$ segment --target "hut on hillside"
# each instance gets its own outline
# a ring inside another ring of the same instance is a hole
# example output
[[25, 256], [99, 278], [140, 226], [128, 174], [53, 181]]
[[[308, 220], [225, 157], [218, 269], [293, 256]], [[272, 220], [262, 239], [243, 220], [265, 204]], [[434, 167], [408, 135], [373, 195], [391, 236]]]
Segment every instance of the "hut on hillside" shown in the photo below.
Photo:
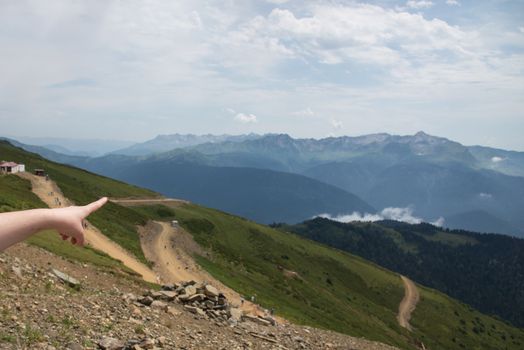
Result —
[[25, 172], [25, 165], [23, 164], [18, 164], [14, 162], [10, 161], [1, 161], [0, 164], [0, 173], [5, 174], [9, 174], [21, 172]]
[[43, 169], [34, 169], [34, 174], [38, 176], [45, 176], [46, 174], [45, 175], [45, 170]]

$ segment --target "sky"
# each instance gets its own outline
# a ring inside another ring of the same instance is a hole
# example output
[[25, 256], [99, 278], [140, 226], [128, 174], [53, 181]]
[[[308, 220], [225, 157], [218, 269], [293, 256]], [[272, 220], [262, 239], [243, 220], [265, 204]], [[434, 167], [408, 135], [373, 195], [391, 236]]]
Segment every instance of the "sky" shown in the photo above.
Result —
[[374, 133], [413, 134], [420, 130], [470, 145], [475, 144], [524, 151], [524, 0], [391, 0], [373, 1], [236, 0], [213, 1], [129, 0], [123, 1], [101, 0], [0, 0], [0, 135], [7, 136], [90, 138], [144, 141], [159, 134], [188, 133], [198, 134], [287, 133], [295, 137], [353, 136]]

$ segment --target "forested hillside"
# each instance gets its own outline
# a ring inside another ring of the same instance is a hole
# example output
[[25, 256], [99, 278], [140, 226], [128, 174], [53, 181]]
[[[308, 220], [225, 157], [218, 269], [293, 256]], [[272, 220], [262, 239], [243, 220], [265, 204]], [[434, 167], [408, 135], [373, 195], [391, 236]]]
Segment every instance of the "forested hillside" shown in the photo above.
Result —
[[469, 304], [488, 314], [497, 315], [520, 327], [524, 327], [524, 240], [503, 235], [493, 234], [481, 234], [456, 230], [446, 230], [427, 224], [412, 225], [393, 221], [385, 221], [374, 223], [341, 223], [322, 218], [317, 218], [294, 226], [280, 226], [281, 229], [294, 232], [302, 236], [357, 255], [405, 275], [420, 283], [437, 289]]

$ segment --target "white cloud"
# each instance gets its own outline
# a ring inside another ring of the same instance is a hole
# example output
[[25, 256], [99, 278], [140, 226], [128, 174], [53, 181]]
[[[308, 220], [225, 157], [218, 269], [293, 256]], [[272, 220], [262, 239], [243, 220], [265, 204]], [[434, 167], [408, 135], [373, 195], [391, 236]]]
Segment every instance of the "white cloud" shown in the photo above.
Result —
[[309, 107], [306, 108], [302, 110], [296, 111], [291, 113], [292, 115], [302, 117], [311, 117], [315, 115], [314, 111]]
[[417, 217], [413, 216], [413, 209], [409, 207], [405, 208], [401, 208], [389, 207], [382, 210], [381, 214], [384, 218], [399, 221], [415, 224], [422, 222], [422, 219]]
[[406, 2], [406, 6], [410, 8], [416, 9], [429, 8], [433, 6], [435, 4], [431, 1], [425, 0], [409, 0]]
[[460, 2], [457, 0], [446, 0], [446, 4], [450, 5], [451, 6], [456, 6], [460, 5]]
[[276, 41], [281, 49], [292, 55], [306, 59], [313, 59], [317, 62], [328, 64], [357, 63], [380, 66], [390, 69], [392, 73], [401, 76], [415, 67], [425, 67], [433, 61], [439, 62], [443, 56], [471, 57], [471, 53], [478, 41], [475, 33], [468, 33], [439, 19], [428, 20], [418, 14], [392, 10], [369, 4], [354, 4], [345, 6], [314, 6], [309, 15], [298, 16], [290, 10], [275, 8], [266, 18], [258, 17], [251, 22], [250, 32], [258, 38], [271, 38]]
[[494, 196], [493, 195], [489, 193], [485, 193], [481, 192], [483, 193], [479, 193], [479, 197], [483, 199], [490, 199]]
[[491, 158], [491, 160], [493, 163], [497, 163], [501, 162], [505, 160], [505, 158], [497, 156], [495, 156]]
[[366, 213], [362, 214], [358, 212], [354, 212], [350, 214], [336, 216], [334, 217], [328, 214], [321, 214], [316, 216], [320, 217], [325, 218], [332, 220], [346, 223], [356, 221], [372, 222], [376, 221], [385, 220], [383, 219], [385, 218], [378, 214], [372, 214]]
[[258, 122], [257, 118], [258, 117], [253, 114], [251, 114], [237, 113], [234, 118], [237, 121], [243, 123], [256, 123]]
[[290, 1], [288, 0], [265, 0], [269, 3], [280, 5], [286, 3]]
[[445, 223], [445, 219], [443, 217], [439, 217], [438, 219], [433, 222], [430, 223], [433, 225], [439, 227], [443, 227]]
[[342, 122], [338, 120], [332, 119], [330, 122], [331, 126], [335, 129], [339, 130], [340, 129], [343, 127], [343, 123]]
[[[379, 213], [374, 214], [354, 212], [350, 214], [336, 216], [334, 217], [328, 214], [321, 214], [317, 216], [345, 223], [355, 221], [371, 222], [383, 220], [392, 220], [404, 222], [412, 224], [418, 224], [424, 221], [423, 219], [413, 215], [413, 211], [411, 207], [402, 208], [394, 207], [389, 207], [384, 209]], [[444, 218], [440, 217], [435, 221], [431, 223], [436, 226], [442, 226], [444, 223]]]

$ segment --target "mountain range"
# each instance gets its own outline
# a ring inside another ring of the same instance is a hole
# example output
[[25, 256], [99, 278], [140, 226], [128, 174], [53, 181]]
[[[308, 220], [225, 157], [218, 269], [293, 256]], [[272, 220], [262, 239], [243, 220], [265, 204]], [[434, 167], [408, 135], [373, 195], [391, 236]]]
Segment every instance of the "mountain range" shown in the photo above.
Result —
[[[199, 203], [235, 213], [265, 223], [281, 221], [291, 223], [308, 219], [315, 215], [328, 214], [335, 217], [345, 214], [374, 214], [386, 208], [408, 208], [421, 220], [430, 222], [441, 221], [446, 227], [524, 236], [524, 153], [477, 146], [465, 146], [457, 142], [420, 132], [414, 135], [400, 136], [383, 133], [356, 137], [333, 137], [322, 139], [296, 139], [284, 134], [222, 136], [163, 135], [149, 141], [100, 157], [73, 157], [49, 152], [39, 153], [53, 159], [153, 189], [170, 196], [182, 196]], [[272, 193], [271, 200], [263, 193]]]

